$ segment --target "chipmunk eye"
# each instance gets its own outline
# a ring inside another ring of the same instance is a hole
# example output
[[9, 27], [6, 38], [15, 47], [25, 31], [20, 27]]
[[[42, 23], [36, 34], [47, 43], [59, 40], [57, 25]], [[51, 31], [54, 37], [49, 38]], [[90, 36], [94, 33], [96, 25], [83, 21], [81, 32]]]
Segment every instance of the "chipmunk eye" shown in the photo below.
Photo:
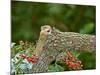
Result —
[[50, 30], [47, 30], [47, 32], [50, 32]]

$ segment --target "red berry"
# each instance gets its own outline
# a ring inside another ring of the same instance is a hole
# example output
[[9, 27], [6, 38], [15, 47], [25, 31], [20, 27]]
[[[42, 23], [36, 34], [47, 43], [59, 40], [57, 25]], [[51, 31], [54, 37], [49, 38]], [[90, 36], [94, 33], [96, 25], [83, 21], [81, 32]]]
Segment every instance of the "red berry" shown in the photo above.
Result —
[[22, 56], [20, 57], [25, 59], [29, 62], [36, 63], [38, 59], [38, 57], [34, 55], [31, 56], [33, 57], [29, 57], [24, 54], [23, 54], [19, 56]]
[[70, 60], [66, 60], [66, 65], [69, 65], [70, 62], [68, 61]]
[[72, 55], [69, 51], [65, 52], [67, 53], [69, 59], [71, 60], [72, 59]]
[[29, 57], [28, 58], [27, 56], [27, 59], [30, 63], [33, 59]]
[[65, 58], [64, 56], [63, 61], [66, 61], [66, 57]]
[[77, 61], [77, 62], [80, 66], [81, 62], [81, 61]]
[[69, 68], [73, 69], [74, 68], [76, 67], [75, 63], [71, 62], [69, 64]]

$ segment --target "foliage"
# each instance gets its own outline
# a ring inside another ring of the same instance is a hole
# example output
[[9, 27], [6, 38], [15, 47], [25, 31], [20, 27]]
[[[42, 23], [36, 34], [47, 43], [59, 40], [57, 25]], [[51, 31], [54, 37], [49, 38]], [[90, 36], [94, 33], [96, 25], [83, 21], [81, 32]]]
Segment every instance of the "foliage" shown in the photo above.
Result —
[[[22, 58], [23, 53], [24, 55], [28, 55], [27, 58], [29, 59], [31, 55], [32, 57], [32, 54], [35, 48], [35, 45], [34, 44], [27, 41], [25, 42], [21, 41], [20, 40], [19, 45], [15, 45], [14, 43], [11, 44], [12, 46], [11, 51], [12, 55], [11, 60], [11, 74], [19, 74], [26, 73], [30, 73], [31, 68], [32, 70], [32, 64], [33, 66], [32, 62], [29, 62], [29, 60], [25, 59]], [[12, 44], [13, 44], [14, 45], [12, 45]]]
[[64, 68], [63, 67], [59, 65], [55, 62], [54, 64], [48, 66], [48, 72], [57, 72], [64, 71]]
[[96, 14], [95, 16], [96, 12], [96, 8], [95, 6], [79, 5], [65, 4], [49, 3], [30, 2], [18, 1], [12, 1], [12, 7], [11, 5], [12, 12], [11, 16], [12, 22], [12, 29], [11, 27], [12, 33], [12, 41], [18, 43], [18, 41], [23, 40], [33, 41], [36, 42], [35, 40], [37, 40], [39, 35], [40, 29], [41, 26], [47, 24], [52, 25], [50, 26], [54, 26], [58, 29], [62, 31], [78, 32], [81, 33], [91, 34], [95, 34], [96, 22], [95, 24]]
[[[49, 65], [48, 66], [48, 72], [55, 72], [66, 71], [75, 70], [79, 70], [84, 69], [82, 70], [91, 69], [95, 69], [96, 65], [95, 54], [93, 53], [82, 52], [74, 51], [68, 51], [63, 53], [64, 56], [61, 61], [56, 61], [56, 60]], [[37, 63], [38, 58], [34, 55], [33, 54], [34, 49], [35, 51], [35, 46], [34, 44], [27, 41], [26, 42], [20, 41], [19, 44], [17, 44], [11, 43], [13, 44], [11, 50], [13, 57], [12, 55], [11, 62], [11, 73], [12, 75], [15, 74], [21, 74], [30, 73], [33, 71], [31, 70], [34, 63]]]

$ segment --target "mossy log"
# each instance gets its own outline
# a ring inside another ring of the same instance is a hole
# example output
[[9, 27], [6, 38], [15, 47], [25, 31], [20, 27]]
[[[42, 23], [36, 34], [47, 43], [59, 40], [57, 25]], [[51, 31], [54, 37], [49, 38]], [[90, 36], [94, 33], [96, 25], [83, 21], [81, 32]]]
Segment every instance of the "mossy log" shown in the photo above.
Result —
[[36, 46], [36, 48], [34, 52], [39, 58], [38, 62], [37, 63], [33, 65], [32, 73], [38, 73], [47, 72], [48, 70], [48, 66], [52, 61], [56, 60], [61, 53], [67, 50], [76, 50], [80, 51], [95, 52], [96, 50], [96, 39], [95, 35], [82, 34], [73, 32], [62, 32], [58, 30], [53, 27], [48, 26], [50, 25], [44, 25], [46, 26], [42, 26], [41, 29], [40, 36]]

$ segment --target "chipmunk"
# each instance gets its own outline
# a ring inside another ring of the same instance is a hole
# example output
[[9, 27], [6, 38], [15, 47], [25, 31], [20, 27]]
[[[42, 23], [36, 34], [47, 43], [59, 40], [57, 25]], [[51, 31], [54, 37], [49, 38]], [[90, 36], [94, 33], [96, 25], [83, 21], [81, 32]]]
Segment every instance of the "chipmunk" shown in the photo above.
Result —
[[49, 35], [51, 34], [52, 28], [48, 25], [43, 26], [41, 27], [41, 31], [39, 37], [39, 39], [37, 43], [36, 48], [34, 52], [36, 55], [37, 56], [39, 56], [41, 52], [43, 49], [43, 47], [45, 43], [48, 36]]
[[52, 52], [54, 51], [54, 53], [61, 52], [63, 51], [61, 50], [67, 50], [65, 49], [72, 50], [82, 50], [86, 51], [90, 52], [88, 51], [92, 52], [90, 51], [95, 51], [96, 43], [95, 45], [96, 39], [94, 35], [91, 35], [83, 34], [72, 32], [62, 32], [59, 30], [53, 27], [52, 29], [52, 27], [48, 25], [43, 25], [45, 26], [41, 26], [41, 30], [40, 35], [36, 48], [35, 53], [36, 55], [40, 55], [42, 50], [43, 50], [43, 46], [44, 47], [49, 51], [53, 51]]

